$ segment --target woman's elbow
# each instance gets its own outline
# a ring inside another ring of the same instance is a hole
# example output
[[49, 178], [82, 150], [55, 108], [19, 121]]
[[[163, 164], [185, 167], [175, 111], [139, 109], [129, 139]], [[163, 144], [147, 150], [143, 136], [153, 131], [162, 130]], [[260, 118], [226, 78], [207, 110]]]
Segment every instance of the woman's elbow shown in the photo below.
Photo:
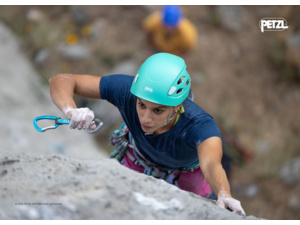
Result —
[[55, 75], [51, 77], [50, 77], [48, 81], [51, 86], [51, 83], [56, 83], [54, 82], [61, 81], [59, 82], [67, 80], [71, 80], [72, 77], [71, 74], [59, 74]]

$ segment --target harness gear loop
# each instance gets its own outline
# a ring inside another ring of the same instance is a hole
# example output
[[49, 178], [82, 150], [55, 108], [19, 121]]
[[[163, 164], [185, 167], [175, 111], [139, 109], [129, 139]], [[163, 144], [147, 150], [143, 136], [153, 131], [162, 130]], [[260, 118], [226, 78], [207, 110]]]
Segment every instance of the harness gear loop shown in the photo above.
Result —
[[115, 150], [110, 154], [110, 158], [115, 158], [117, 155], [118, 157], [118, 161], [121, 162], [123, 157], [125, 154], [127, 150], [127, 147], [132, 147], [129, 143], [128, 139], [128, 135], [129, 131], [125, 123], [123, 123], [119, 130], [115, 130], [113, 134], [110, 138], [111, 145], [115, 146]]

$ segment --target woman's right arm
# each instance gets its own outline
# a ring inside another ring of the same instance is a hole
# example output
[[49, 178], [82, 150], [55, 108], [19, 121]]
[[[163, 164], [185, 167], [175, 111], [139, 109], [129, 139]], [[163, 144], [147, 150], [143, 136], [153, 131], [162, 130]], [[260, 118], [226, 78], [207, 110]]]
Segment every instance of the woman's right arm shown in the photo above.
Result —
[[86, 108], [82, 108], [78, 109], [73, 98], [74, 93], [87, 98], [101, 98], [100, 93], [99, 86], [101, 77], [97, 76], [85, 75], [59, 74], [49, 79], [50, 89], [50, 93], [52, 100], [58, 108], [66, 114], [67, 118], [71, 119], [70, 127], [74, 129], [74, 128], [83, 129], [81, 128], [87, 129], [90, 124], [94, 118], [94, 112]]

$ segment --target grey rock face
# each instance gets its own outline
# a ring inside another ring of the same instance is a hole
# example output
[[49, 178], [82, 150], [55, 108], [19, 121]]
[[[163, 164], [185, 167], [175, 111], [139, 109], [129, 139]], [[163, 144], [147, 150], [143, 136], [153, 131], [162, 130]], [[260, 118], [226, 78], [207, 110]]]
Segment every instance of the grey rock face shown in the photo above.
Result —
[[[99, 147], [93, 141], [92, 136], [83, 131], [70, 130], [67, 125], [58, 127], [56, 130], [50, 130], [44, 133], [38, 132], [33, 126], [33, 118], [43, 115], [64, 116], [55, 106], [52, 102], [50, 98], [48, 85], [42, 85], [41, 81], [27, 59], [23, 55], [16, 39], [12, 33], [0, 21], [0, 106], [0, 120], [1, 124], [0, 135], [0, 153], [4, 150], [11, 152], [31, 152], [41, 154], [51, 154], [58, 153], [80, 158], [91, 159], [100, 157], [104, 155], [100, 153]], [[54, 125], [54, 121], [51, 122], [46, 125]]]
[[280, 176], [281, 180], [288, 184], [296, 184], [300, 183], [300, 157], [297, 158], [285, 164], [280, 171]]
[[72, 60], [81, 60], [86, 58], [90, 56], [91, 52], [88, 46], [80, 44], [68, 45], [64, 44], [60, 44], [58, 47], [58, 49], [62, 56], [67, 59]]
[[299, 52], [300, 52], [300, 32], [297, 32], [295, 33], [289, 37], [287, 41], [288, 41], [288, 45], [289, 45], [294, 48]]
[[0, 219], [256, 219], [252, 216], [244, 218], [229, 211], [218, 207], [211, 201], [180, 189], [163, 181], [136, 172], [126, 168], [113, 159], [87, 160], [75, 160], [62, 155], [35, 156], [26, 154], [17, 154], [3, 153], [0, 162], [0, 194], [2, 199], [0, 203]]
[[244, 7], [242, 6], [217, 6], [217, 12], [219, 13], [221, 22], [224, 27], [230, 30], [234, 31], [238, 31], [243, 25], [243, 19]]
[[121, 74], [136, 75], [136, 74], [138, 70], [138, 66], [135, 61], [129, 60], [122, 62], [117, 65], [116, 66], [110, 73], [111, 74]]

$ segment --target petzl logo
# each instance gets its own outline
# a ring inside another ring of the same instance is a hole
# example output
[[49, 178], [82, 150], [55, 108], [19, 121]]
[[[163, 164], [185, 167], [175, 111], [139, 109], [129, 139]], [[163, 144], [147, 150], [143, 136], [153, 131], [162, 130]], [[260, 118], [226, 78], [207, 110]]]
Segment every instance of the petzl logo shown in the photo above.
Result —
[[153, 89], [148, 87], [145, 87], [145, 91], [152, 92], [153, 92]]
[[268, 31], [282, 31], [287, 29], [288, 27], [287, 21], [283, 18], [264, 18], [260, 20], [259, 25], [261, 32]]

